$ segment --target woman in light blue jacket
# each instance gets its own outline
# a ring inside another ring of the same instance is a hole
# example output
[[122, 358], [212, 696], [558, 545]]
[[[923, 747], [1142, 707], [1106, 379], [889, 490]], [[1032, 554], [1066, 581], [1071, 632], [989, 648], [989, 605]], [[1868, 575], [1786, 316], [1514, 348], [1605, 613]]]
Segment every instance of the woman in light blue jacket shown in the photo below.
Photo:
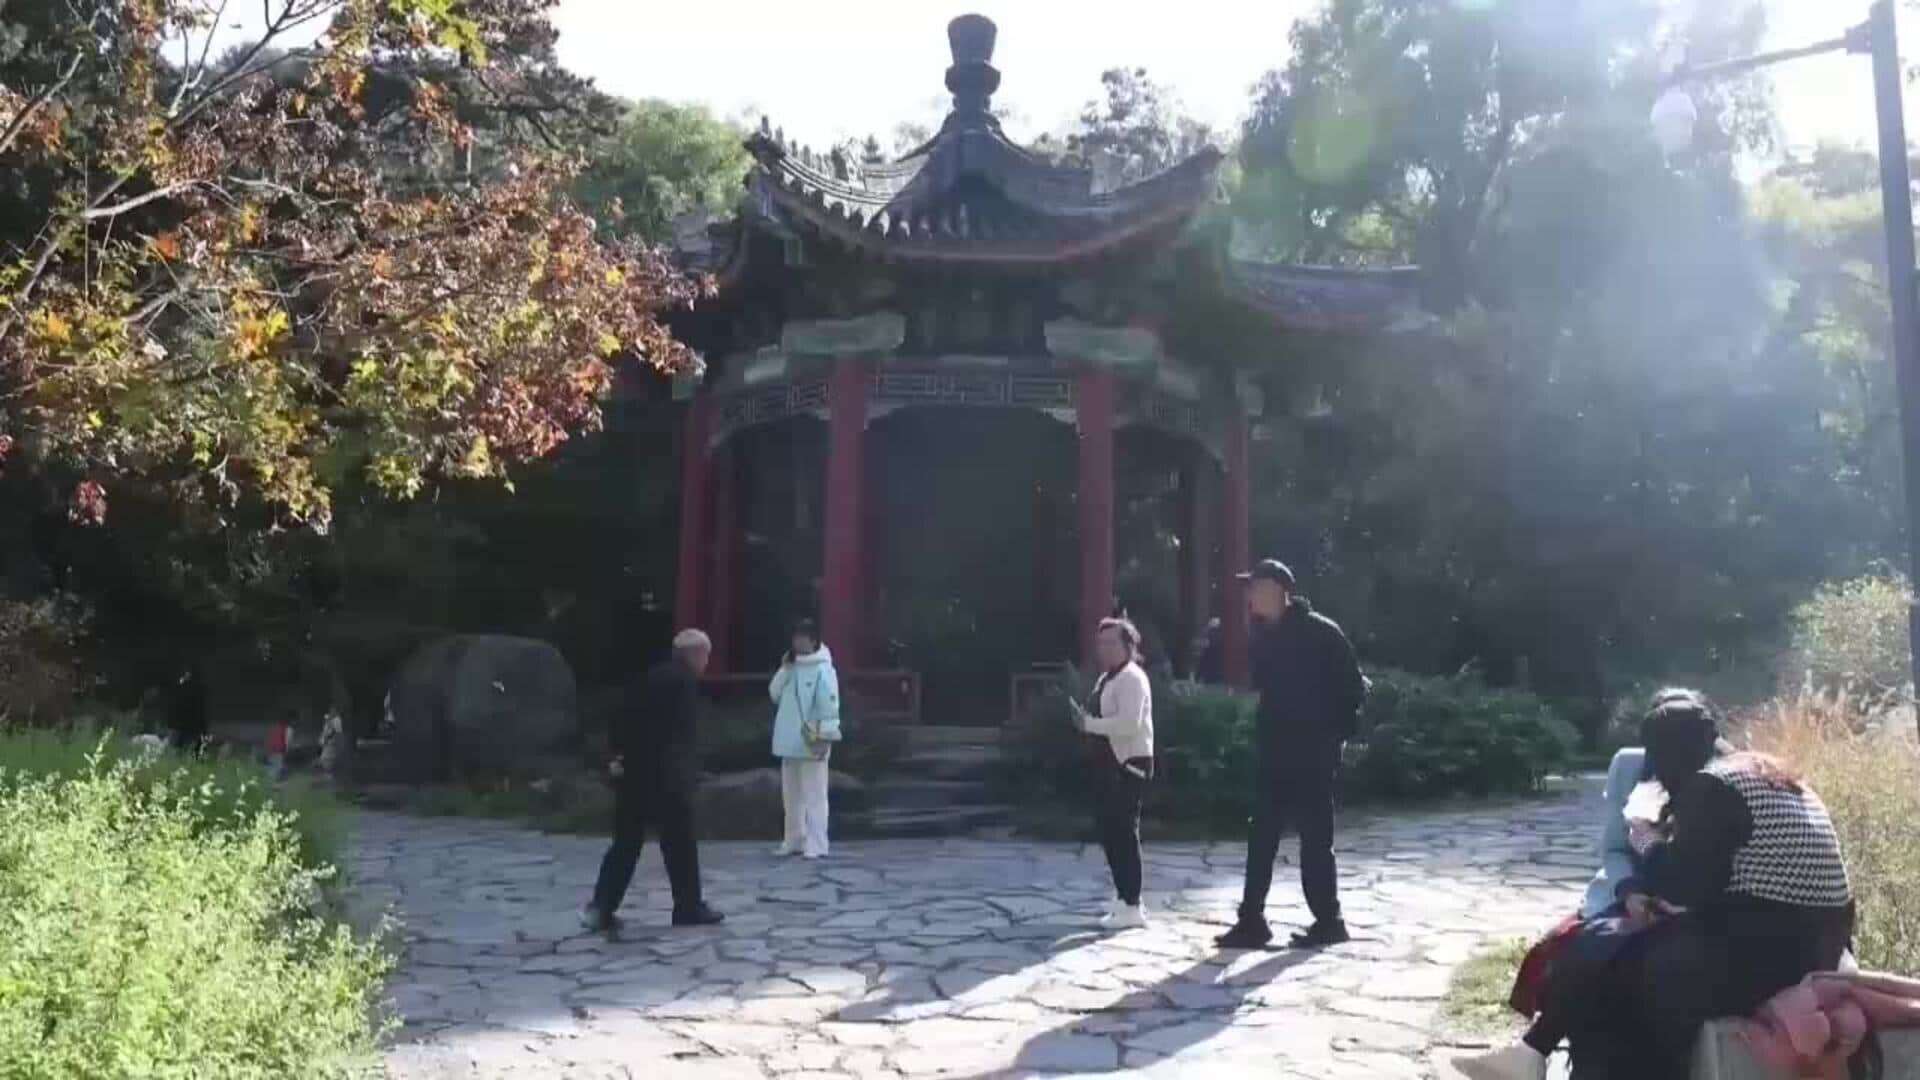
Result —
[[781, 856], [800, 854], [811, 860], [828, 855], [828, 818], [829, 758], [831, 745], [841, 739], [839, 686], [830, 651], [811, 622], [801, 622], [792, 633], [792, 647], [770, 683], [770, 695], [776, 706], [771, 752], [782, 762], [782, 789], [785, 823], [783, 840], [775, 853]]
[[1627, 747], [1616, 752], [1610, 765], [1602, 797], [1601, 818], [1602, 823], [1598, 838], [1599, 871], [1590, 883], [1582, 905], [1581, 916], [1588, 919], [1600, 917], [1617, 903], [1615, 891], [1620, 882], [1634, 876], [1636, 854], [1629, 842], [1627, 822], [1624, 813], [1629, 797], [1645, 777], [1645, 750], [1639, 747]]

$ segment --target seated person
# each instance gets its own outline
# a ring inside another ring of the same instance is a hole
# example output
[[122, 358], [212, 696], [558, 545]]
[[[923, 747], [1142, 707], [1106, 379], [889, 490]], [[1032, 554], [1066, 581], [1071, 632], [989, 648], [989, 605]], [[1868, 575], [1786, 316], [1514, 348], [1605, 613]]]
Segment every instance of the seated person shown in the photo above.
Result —
[[[1554, 946], [1559, 987], [1549, 986], [1540, 996], [1542, 1005], [1525, 1035], [1514, 1045], [1490, 1053], [1457, 1057], [1452, 1064], [1470, 1080], [1540, 1080], [1546, 1076], [1549, 1059], [1568, 1031], [1555, 1000], [1577, 993], [1576, 972], [1603, 961], [1608, 945], [1603, 939], [1617, 936], [1622, 924], [1598, 922], [1623, 915], [1621, 903], [1615, 894], [1621, 883], [1635, 878], [1639, 851], [1652, 838], [1635, 835], [1645, 829], [1628, 825], [1629, 799], [1657, 786], [1647, 771], [1645, 750], [1629, 746], [1615, 753], [1607, 774], [1596, 836], [1600, 868], [1586, 890], [1578, 916], [1584, 925]], [[1667, 702], [1699, 699], [1697, 692], [1673, 687], [1656, 693], [1650, 707], [1656, 709]]]
[[1816, 971], [1836, 970], [1849, 945], [1854, 919], [1853, 898], [1836, 831], [1819, 796], [1783, 763], [1759, 753], [1729, 753], [1704, 702], [1679, 700], [1656, 707], [1642, 725], [1648, 768], [1670, 793], [1670, 837], [1649, 849], [1637, 874], [1617, 886], [1630, 920], [1647, 928], [1629, 935], [1585, 985], [1567, 1025], [1577, 1080], [1617, 1077], [1627, 1080], [1686, 1080], [1698, 1031], [1711, 1018], [1749, 1015], [1774, 995]]

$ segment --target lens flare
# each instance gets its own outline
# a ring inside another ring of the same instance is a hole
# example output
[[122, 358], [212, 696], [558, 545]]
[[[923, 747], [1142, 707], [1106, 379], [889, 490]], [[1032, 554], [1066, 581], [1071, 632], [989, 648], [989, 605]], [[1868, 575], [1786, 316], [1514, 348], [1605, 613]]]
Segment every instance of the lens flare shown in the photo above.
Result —
[[1346, 181], [1368, 162], [1377, 140], [1376, 111], [1367, 99], [1358, 94], [1336, 89], [1315, 94], [1306, 104], [1290, 131], [1288, 146], [1289, 161], [1298, 175], [1314, 183], [1331, 184]]

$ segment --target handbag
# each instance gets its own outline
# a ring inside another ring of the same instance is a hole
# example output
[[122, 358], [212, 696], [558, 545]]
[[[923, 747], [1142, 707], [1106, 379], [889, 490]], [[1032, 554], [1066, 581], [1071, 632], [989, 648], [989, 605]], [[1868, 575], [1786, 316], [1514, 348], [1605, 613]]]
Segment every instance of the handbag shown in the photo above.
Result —
[[[817, 720], [810, 711], [809, 704], [799, 692], [799, 677], [796, 673], [793, 683], [797, 710], [800, 712], [802, 737], [810, 744], [838, 742], [841, 734], [836, 731], [830, 736], [824, 735]], [[820, 680], [816, 680], [811, 697], [817, 695], [820, 685]]]

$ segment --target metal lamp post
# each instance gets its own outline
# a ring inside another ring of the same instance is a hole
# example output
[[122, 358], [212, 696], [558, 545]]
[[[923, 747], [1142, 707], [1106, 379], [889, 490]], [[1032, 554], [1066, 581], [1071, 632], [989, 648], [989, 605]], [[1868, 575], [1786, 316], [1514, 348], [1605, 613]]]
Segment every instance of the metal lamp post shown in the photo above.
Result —
[[[1874, 0], [1868, 20], [1835, 40], [1685, 70], [1674, 75], [1649, 116], [1656, 140], [1671, 154], [1690, 145], [1698, 110], [1680, 87], [1687, 83], [1720, 78], [1795, 59], [1841, 51], [1870, 55], [1873, 65], [1878, 127], [1879, 157], [1892, 322], [1892, 349], [1899, 397], [1908, 530], [1910, 586], [1920, 586], [1920, 313], [1912, 202], [1902, 94], [1903, 85], [1893, 0]], [[1914, 654], [1915, 686], [1920, 689], [1920, 606], [1909, 600], [1909, 632]]]

